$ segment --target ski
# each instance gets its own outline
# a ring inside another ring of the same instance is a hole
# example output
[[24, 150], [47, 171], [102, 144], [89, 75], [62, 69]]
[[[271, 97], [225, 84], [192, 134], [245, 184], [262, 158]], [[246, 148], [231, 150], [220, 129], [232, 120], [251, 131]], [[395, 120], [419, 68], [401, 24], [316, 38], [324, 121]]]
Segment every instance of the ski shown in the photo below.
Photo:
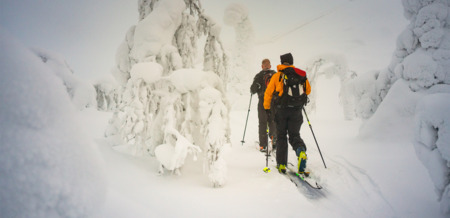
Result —
[[[295, 167], [292, 163], [288, 163], [288, 167], [286, 165], [287, 171], [285, 175], [297, 186], [299, 185], [298, 181], [302, 181], [300, 183], [305, 183], [310, 187], [314, 189], [322, 189], [322, 186], [321, 186], [313, 179], [310, 176], [306, 177], [303, 175], [297, 173], [297, 170], [295, 170], [291, 167]], [[276, 150], [273, 150], [269, 148], [271, 150], [264, 152], [264, 154], [272, 163], [276, 163], [275, 159], [276, 157]], [[270, 168], [266, 167], [262, 170], [267, 173], [270, 172]], [[276, 165], [275, 168], [276, 170]]]
[[305, 183], [310, 187], [314, 189], [322, 189], [322, 186], [321, 186], [313, 179], [309, 176], [307, 177], [301, 174], [297, 173], [298, 172], [290, 167], [287, 167], [288, 171], [286, 173], [291, 176], [296, 178], [304, 183]]
[[[296, 170], [289, 166], [287, 166], [287, 171], [284, 175], [297, 186], [306, 184], [310, 187], [317, 190], [322, 189], [322, 185], [321, 187], [314, 179], [309, 176], [310, 177], [306, 177], [303, 175], [298, 174]], [[272, 163], [276, 163], [277, 162], [273, 159], [274, 157], [269, 154], [269, 158]], [[268, 171], [265, 169], [268, 167], [264, 168], [264, 172], [269, 172], [270, 172], [270, 168]], [[287, 164], [293, 166], [295, 166], [293, 164], [289, 163]], [[276, 164], [275, 167], [276, 171], [278, 171], [276, 168]]]

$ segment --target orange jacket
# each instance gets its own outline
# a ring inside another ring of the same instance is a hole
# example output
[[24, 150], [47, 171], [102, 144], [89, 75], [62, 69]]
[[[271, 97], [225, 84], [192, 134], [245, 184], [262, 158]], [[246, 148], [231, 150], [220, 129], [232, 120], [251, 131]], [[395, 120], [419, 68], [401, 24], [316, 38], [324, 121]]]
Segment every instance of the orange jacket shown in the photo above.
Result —
[[[292, 65], [278, 65], [277, 68], [278, 72], [272, 76], [272, 77], [266, 89], [264, 96], [264, 104], [263, 104], [265, 109], [270, 109], [271, 105], [271, 103], [274, 92], [278, 92], [278, 96], [282, 96], [283, 92], [284, 85], [283, 80], [279, 78], [283, 73], [280, 71], [283, 70], [289, 67], [296, 68]], [[307, 95], [309, 95], [311, 91], [311, 87], [309, 82], [310, 81], [306, 80], [304, 90]]]

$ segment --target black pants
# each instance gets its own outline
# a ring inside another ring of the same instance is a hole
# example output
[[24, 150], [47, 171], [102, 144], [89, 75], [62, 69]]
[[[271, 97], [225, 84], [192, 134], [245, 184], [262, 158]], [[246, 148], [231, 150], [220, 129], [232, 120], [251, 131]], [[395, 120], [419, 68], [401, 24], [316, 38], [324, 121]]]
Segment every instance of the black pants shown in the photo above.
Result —
[[301, 108], [276, 108], [275, 120], [277, 132], [277, 151], [276, 156], [277, 164], [282, 164], [287, 165], [288, 157], [288, 147], [287, 140], [289, 135], [289, 142], [294, 150], [295, 151], [300, 147], [302, 151], [306, 151], [306, 146], [304, 142], [300, 136], [300, 130], [303, 120], [302, 112]]
[[[263, 99], [260, 98], [258, 103], [258, 107], [259, 133], [259, 139], [260, 147], [262, 147], [267, 148], [268, 142], [267, 126], [268, 128], [269, 126], [269, 137], [272, 138], [273, 136], [274, 143], [275, 145], [276, 135], [276, 126], [273, 118], [274, 114], [272, 117], [267, 117], [267, 115], [263, 106]], [[273, 114], [273, 109], [272, 111], [271, 109], [272, 113]]]

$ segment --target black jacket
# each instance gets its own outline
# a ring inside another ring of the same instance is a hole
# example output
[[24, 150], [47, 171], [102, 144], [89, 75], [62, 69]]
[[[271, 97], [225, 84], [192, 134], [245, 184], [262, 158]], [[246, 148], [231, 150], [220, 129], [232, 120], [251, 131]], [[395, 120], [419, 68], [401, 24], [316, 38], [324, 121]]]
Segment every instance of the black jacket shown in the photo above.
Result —
[[277, 72], [273, 71], [275, 70], [268, 69], [270, 70], [263, 70], [259, 72], [259, 73], [255, 75], [254, 80], [250, 88], [251, 95], [257, 93], [259, 98], [264, 98], [264, 93], [266, 89], [266, 81], [267, 83], [270, 81], [270, 77]]

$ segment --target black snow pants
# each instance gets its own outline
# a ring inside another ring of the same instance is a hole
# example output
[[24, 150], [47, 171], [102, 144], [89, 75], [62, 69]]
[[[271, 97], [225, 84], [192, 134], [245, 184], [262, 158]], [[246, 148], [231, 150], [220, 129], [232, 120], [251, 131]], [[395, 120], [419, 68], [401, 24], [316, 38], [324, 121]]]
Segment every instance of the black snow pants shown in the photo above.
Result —
[[272, 117], [267, 117], [267, 115], [263, 106], [264, 101], [263, 97], [260, 97], [258, 103], [258, 114], [259, 126], [258, 124], [259, 130], [259, 139], [260, 147], [267, 148], [268, 143], [268, 139], [267, 128], [269, 128], [269, 137], [272, 138], [273, 136], [273, 143], [275, 147], [276, 134], [275, 136], [276, 131], [276, 127], [273, 116], [273, 111], [275, 111], [271, 109], [272, 113]]
[[300, 147], [302, 151], [306, 151], [306, 146], [304, 142], [300, 136], [300, 129], [303, 122], [302, 108], [294, 107], [281, 107], [276, 109], [275, 120], [277, 132], [277, 151], [276, 156], [277, 164], [287, 165], [288, 159], [288, 147], [287, 140], [289, 135], [289, 142], [294, 150], [295, 151]]

